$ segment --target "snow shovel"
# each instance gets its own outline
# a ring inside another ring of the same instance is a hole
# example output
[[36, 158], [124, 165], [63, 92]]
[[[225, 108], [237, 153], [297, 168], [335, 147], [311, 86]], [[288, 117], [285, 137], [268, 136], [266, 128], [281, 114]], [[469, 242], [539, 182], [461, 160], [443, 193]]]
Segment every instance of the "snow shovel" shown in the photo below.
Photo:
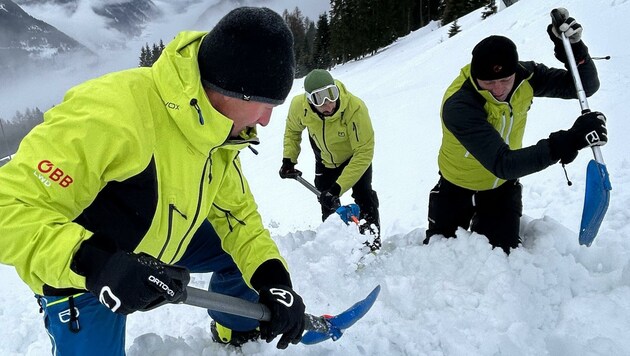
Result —
[[[318, 317], [307, 313], [304, 314], [305, 326], [306, 333], [303, 336], [301, 342], [308, 345], [318, 343], [330, 339], [335, 341], [341, 337], [344, 331], [355, 323], [365, 315], [373, 305], [380, 291], [380, 285], [377, 285], [366, 298], [357, 302], [345, 311], [335, 316], [327, 315]], [[189, 305], [226, 313], [263, 321], [269, 321], [271, 318], [271, 312], [265, 305], [248, 301], [234, 297], [188, 286], [186, 288], [187, 296], [183, 303]]]
[[[582, 245], [590, 246], [595, 238], [605, 215], [609, 204], [611, 185], [607, 169], [604, 163], [600, 148], [597, 146], [591, 146], [594, 156], [594, 160], [591, 160], [587, 166], [585, 197], [578, 242]], [[564, 47], [582, 111], [583, 114], [590, 112], [586, 96], [579, 74], [569, 39], [562, 31], [561, 35]], [[554, 9], [550, 14], [554, 23], [562, 23], [564, 20], [558, 11]]]
[[[359, 221], [360, 209], [357, 204], [350, 204], [348, 205], [340, 205], [336, 208], [336, 212], [348, 226], [351, 220], [353, 222], [359, 226]], [[299, 182], [312, 192], [319, 198], [321, 193], [318, 189], [303, 178], [299, 174], [291, 177]]]

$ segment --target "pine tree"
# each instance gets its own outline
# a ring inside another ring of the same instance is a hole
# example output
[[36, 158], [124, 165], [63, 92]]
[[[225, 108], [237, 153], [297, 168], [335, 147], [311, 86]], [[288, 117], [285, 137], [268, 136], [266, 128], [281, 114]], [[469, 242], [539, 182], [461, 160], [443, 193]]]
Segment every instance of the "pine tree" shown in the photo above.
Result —
[[158, 45], [154, 43], [150, 48], [147, 42], [143, 48], [142, 46], [141, 53], [139, 59], [139, 67], [151, 67], [159, 57], [161, 53], [165, 46], [161, 39]]
[[146, 43], [144, 47], [141, 48], [141, 53], [139, 59], [139, 67], [148, 67], [151, 65], [149, 55], [150, 57], [150, 51], [148, 43]]
[[482, 13], [482, 19], [485, 19], [497, 13], [497, 8], [495, 0], [491, 0], [484, 8], [484, 10]]
[[452, 37], [458, 33], [461, 32], [461, 27], [457, 24], [458, 20], [456, 19], [457, 20], [453, 21], [450, 27], [448, 32], [449, 38]]
[[[4, 120], [0, 118], [0, 133], [2, 136], [1, 138], [3, 143], [0, 147], [0, 159], [8, 156], [12, 153], [9, 147], [9, 144], [7, 135], [4, 128], [6, 124], [6, 121], [3, 125]], [[0, 161], [0, 165], [1, 165], [7, 162], [4, 161]]]
[[310, 51], [306, 37], [306, 25], [305, 27], [306, 20], [297, 6], [290, 14], [286, 9], [282, 15], [293, 35], [295, 56], [296, 60], [296, 77], [303, 77], [306, 73], [307, 67], [304, 61]]
[[441, 20], [441, 24], [445, 25], [475, 10], [480, 8], [488, 3], [488, 0], [445, 0], [443, 4], [443, 14]]
[[353, 32], [351, 27], [355, 24], [352, 21], [350, 6], [346, 0], [331, 0], [330, 23], [331, 42], [330, 51], [333, 64], [344, 63], [353, 58], [351, 54], [351, 42], [354, 40], [352, 36]]
[[441, 20], [441, 24], [445, 25], [454, 21], [460, 17], [464, 16], [466, 13], [466, 0], [445, 0], [443, 7], [444, 11]]
[[157, 60], [161, 54], [162, 49], [158, 47], [158, 45], [154, 43], [152, 46], [150, 58], [151, 58], [151, 65], [157, 61]]
[[27, 108], [23, 113], [18, 110], [11, 120], [8, 121], [4, 120], [0, 121], [2, 138], [1, 136], [0, 139], [5, 142], [0, 148], [0, 158], [4, 157], [17, 151], [19, 144], [26, 135], [37, 125], [43, 122], [43, 114], [39, 108]]
[[416, 12], [419, 19], [418, 28], [425, 26], [431, 21], [440, 19], [441, 17], [440, 6], [443, 0], [420, 0], [417, 6], [414, 0], [414, 13]]
[[314, 45], [315, 39], [317, 32], [314, 22], [307, 17], [305, 19], [306, 32], [305, 35], [305, 40], [303, 44], [303, 49], [302, 58], [300, 61], [303, 65], [306, 74], [315, 68], [314, 53]]
[[[471, 9], [468, 12], [487, 4], [487, 0], [330, 0], [331, 8], [329, 17], [325, 14], [318, 19], [313, 37], [311, 35], [312, 23], [307, 18], [299, 22], [301, 14], [296, 10], [290, 13], [286, 9], [282, 15], [293, 32], [297, 64], [297, 77], [305, 74], [313, 68], [329, 68], [333, 65], [375, 54], [378, 50], [392, 43], [397, 39], [427, 24], [431, 21], [440, 19], [445, 8], [444, 2], [461, 3]], [[475, 8], [474, 3], [480, 4]]]
[[313, 64], [314, 68], [329, 69], [333, 63], [330, 50], [331, 42], [331, 37], [329, 24], [327, 15], [325, 13], [320, 15], [317, 23], [315, 36], [313, 46]]

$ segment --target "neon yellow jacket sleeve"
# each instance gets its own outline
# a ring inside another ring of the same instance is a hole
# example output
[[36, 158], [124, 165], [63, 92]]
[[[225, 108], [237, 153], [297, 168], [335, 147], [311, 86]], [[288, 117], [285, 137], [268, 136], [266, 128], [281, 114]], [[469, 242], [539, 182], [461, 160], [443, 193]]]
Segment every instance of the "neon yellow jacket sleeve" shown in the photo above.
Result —
[[242, 174], [240, 160], [237, 156], [232, 163], [233, 167], [227, 171], [213, 204], [208, 217], [221, 239], [223, 249], [231, 255], [243, 275], [244, 280], [251, 286], [250, 281], [254, 273], [263, 262], [272, 259], [279, 259], [288, 271], [286, 261], [281, 257], [277, 247], [271, 238], [269, 231], [265, 229], [258, 208], [246, 179]]
[[298, 95], [292, 99], [288, 116], [286, 120], [284, 138], [283, 158], [289, 158], [293, 163], [297, 163], [297, 160], [301, 151], [302, 132], [306, 128], [300, 117], [304, 115], [304, 111], [297, 108], [303, 108], [304, 95]]
[[[85, 289], [85, 278], [73, 272], [71, 268], [73, 257], [82, 242], [94, 234], [75, 222], [109, 182], [123, 182], [142, 173], [150, 164], [154, 164], [157, 191], [148, 198], [156, 201], [154, 216], [148, 216], [150, 227], [134, 240], [133, 253], [145, 252], [167, 263], [175, 263], [181, 258], [197, 228], [208, 218], [222, 240], [224, 249], [231, 254], [248, 282], [258, 266], [267, 260], [274, 259], [284, 262], [268, 231], [264, 228], [255, 202], [240, 168], [238, 150], [257, 140], [255, 136], [236, 142], [226, 142], [234, 123], [212, 107], [201, 84], [196, 54], [205, 32], [183, 32], [167, 46], [152, 68], [138, 68], [109, 74], [82, 84], [70, 90], [61, 104], [46, 112], [44, 123], [35, 128], [23, 141], [14, 159], [0, 169], [0, 263], [14, 266], [20, 276], [35, 293], [42, 294], [43, 287]], [[122, 236], [107, 236], [108, 240], [126, 238]], [[201, 123], [199, 113], [203, 113], [205, 123]], [[173, 208], [182, 214], [173, 215]]]
[[[139, 127], [111, 125], [111, 120], [117, 120], [116, 102], [119, 108], [125, 105], [106, 93], [98, 95], [82, 95], [95, 82], [88, 82], [68, 92], [63, 102], [47, 112], [44, 117], [44, 123], [34, 128], [22, 142], [14, 159], [0, 170], [0, 263], [13, 265], [22, 279], [37, 293], [41, 293], [43, 283], [58, 288], [85, 288], [85, 279], [69, 269], [73, 256], [81, 242], [93, 235], [81, 226], [72, 222], [92, 201], [108, 180], [123, 180], [136, 172], [127, 170], [133, 157], [141, 157], [146, 155], [127, 155], [128, 152], [141, 152], [152, 146], [143, 144]], [[92, 112], [91, 108], [109, 107], [108, 112]], [[124, 110], [133, 111], [133, 107]]]

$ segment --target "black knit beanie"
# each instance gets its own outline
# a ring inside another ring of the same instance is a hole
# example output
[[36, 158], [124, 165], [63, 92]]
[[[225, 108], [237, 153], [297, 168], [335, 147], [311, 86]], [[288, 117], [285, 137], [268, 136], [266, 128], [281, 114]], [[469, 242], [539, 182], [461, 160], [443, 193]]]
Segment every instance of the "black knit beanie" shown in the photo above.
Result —
[[518, 55], [516, 46], [511, 40], [506, 37], [494, 35], [484, 39], [475, 46], [472, 52], [471, 71], [471, 76], [476, 79], [485, 80], [493, 80], [505, 78], [515, 73], [518, 65]]
[[242, 99], [279, 105], [284, 102], [293, 84], [295, 67], [292, 33], [280, 15], [267, 8], [241, 7], [233, 10], [223, 17], [204, 38], [199, 49], [198, 60], [203, 85], [225, 95]]

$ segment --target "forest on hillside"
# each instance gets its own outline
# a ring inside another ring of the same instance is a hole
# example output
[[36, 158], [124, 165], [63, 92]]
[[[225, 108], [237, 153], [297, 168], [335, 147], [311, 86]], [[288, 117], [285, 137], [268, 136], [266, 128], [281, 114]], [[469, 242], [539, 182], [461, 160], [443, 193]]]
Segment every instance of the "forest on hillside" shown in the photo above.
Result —
[[[398, 39], [434, 21], [439, 21], [441, 25], [450, 24], [449, 36], [453, 36], [461, 31], [457, 23], [457, 19], [477, 9], [485, 7], [481, 17], [485, 18], [497, 12], [496, 2], [501, 0], [330, 0], [330, 11], [323, 13], [315, 20], [305, 17], [298, 6], [291, 11], [285, 10], [282, 15], [293, 34], [296, 60], [296, 78], [301, 78], [313, 69], [318, 68], [329, 69], [336, 65], [363, 58], [375, 54]], [[18, 111], [12, 118], [0, 118], [0, 159], [4, 158], [14, 153], [23, 137], [36, 125], [43, 122], [43, 114], [39, 108], [26, 108], [23, 113]], [[140, 49], [139, 66], [150, 66], [156, 61], [165, 45], [161, 39], [159, 43], [147, 44]], [[518, 0], [502, 0], [506, 7]], [[7, 159], [0, 160], [0, 166], [6, 163]]]

